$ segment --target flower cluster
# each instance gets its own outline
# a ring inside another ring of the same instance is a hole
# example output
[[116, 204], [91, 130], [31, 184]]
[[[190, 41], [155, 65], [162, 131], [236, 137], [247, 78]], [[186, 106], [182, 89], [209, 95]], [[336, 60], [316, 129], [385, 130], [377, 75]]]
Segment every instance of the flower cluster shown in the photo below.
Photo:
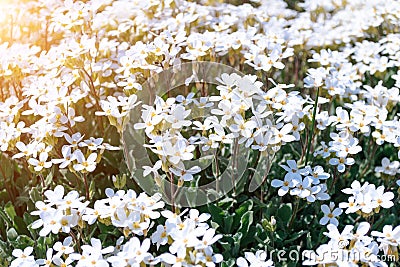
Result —
[[382, 166], [379, 166], [375, 167], [375, 172], [390, 176], [394, 176], [398, 173], [400, 172], [400, 162], [396, 160], [391, 162], [388, 158], [386, 158], [386, 157], [382, 159]]
[[385, 192], [384, 186], [380, 186], [376, 188], [375, 184], [370, 184], [366, 181], [362, 186], [359, 181], [355, 181], [351, 184], [351, 188], [347, 188], [342, 190], [343, 193], [352, 195], [348, 200], [348, 202], [344, 202], [339, 204], [340, 208], [346, 208], [346, 213], [359, 213], [366, 217], [371, 215], [374, 213], [378, 213], [381, 207], [386, 209], [391, 208], [394, 204], [392, 201], [395, 195], [391, 192]]
[[272, 180], [271, 185], [277, 188], [279, 187], [278, 194], [279, 196], [283, 196], [289, 192], [291, 196], [292, 195], [305, 199], [309, 202], [313, 202], [316, 200], [326, 200], [331, 197], [326, 193], [327, 187], [325, 183], [321, 183], [321, 180], [326, 180], [331, 176], [325, 172], [321, 166], [316, 166], [312, 168], [308, 166], [299, 169], [295, 160], [288, 160], [287, 163], [289, 165], [280, 165], [287, 172], [284, 177], [284, 180], [280, 180], [276, 179]]
[[[145, 174], [153, 173], [157, 176], [157, 171], [161, 169], [179, 177], [179, 185], [186, 181], [193, 181], [193, 175], [201, 171], [200, 167], [196, 165], [187, 170], [183, 162], [194, 159], [195, 145], [199, 145], [203, 151], [220, 148], [224, 145], [243, 144], [247, 148], [262, 151], [272, 150], [277, 151], [281, 146], [299, 139], [299, 131], [303, 130], [304, 126], [298, 125], [298, 117], [293, 114], [295, 110], [282, 111], [279, 120], [286, 120], [290, 122], [274, 125], [269, 116], [272, 114], [272, 109], [281, 110], [282, 106], [278, 103], [288, 96], [282, 88], [286, 85], [278, 85], [267, 93], [262, 90], [262, 83], [258, 81], [256, 76], [248, 75], [241, 77], [237, 74], [223, 74], [216, 79], [221, 83], [216, 87], [218, 95], [203, 97], [198, 101], [193, 99], [194, 93], [189, 94], [186, 98], [180, 95], [175, 98], [169, 98], [165, 101], [160, 97], [156, 97], [154, 106], [144, 105], [142, 112], [142, 122], [134, 124], [136, 129], [144, 129], [149, 141], [144, 145], [152, 150], [160, 159], [152, 166], [145, 166]], [[207, 114], [204, 120], [195, 119], [189, 120], [191, 112]], [[186, 138], [183, 133], [193, 129], [197, 132], [191, 134], [190, 138]], [[302, 99], [294, 95], [286, 100], [297, 102]], [[246, 115], [251, 111], [251, 116]], [[292, 119], [295, 125], [291, 124]], [[209, 112], [213, 116], [208, 116]]]
[[36, 202], [37, 211], [33, 211], [31, 215], [37, 215], [41, 217], [32, 224], [32, 228], [36, 229], [42, 227], [39, 233], [42, 236], [46, 236], [51, 232], [56, 235], [59, 232], [69, 233], [74, 226], [84, 227], [83, 222], [87, 222], [90, 226], [98, 220], [106, 224], [111, 224], [122, 229], [125, 236], [132, 234], [139, 235], [145, 235], [151, 226], [151, 219], [159, 218], [160, 214], [157, 210], [164, 207], [164, 202], [160, 201], [161, 196], [157, 195], [150, 197], [143, 193], [137, 195], [135, 191], [129, 190], [126, 192], [122, 190], [115, 192], [111, 188], [106, 189], [106, 194], [107, 198], [98, 200], [94, 204], [94, 208], [88, 207], [89, 201], [83, 202], [84, 197], [80, 197], [78, 191], [71, 191], [64, 196], [64, 187], [59, 185], [53, 190], [48, 190], [44, 193], [47, 199], [45, 202], [41, 201]]
[[[54, 264], [58, 266], [69, 266], [74, 262], [74, 266], [139, 266], [145, 264], [153, 265], [158, 263], [162, 263], [167, 266], [176, 266], [184, 263], [188, 266], [213, 266], [223, 260], [222, 255], [214, 252], [212, 245], [222, 237], [206, 223], [210, 218], [210, 214], [202, 213], [195, 209], [186, 210], [179, 214], [164, 210], [160, 213], [166, 219], [163, 225], [159, 225], [149, 234], [155, 224], [155, 220], [161, 216], [159, 211], [165, 206], [158, 195], [150, 197], [143, 193], [138, 195], [132, 190], [115, 192], [111, 189], [106, 190], [107, 198], [96, 200], [92, 209], [88, 207], [89, 201], [82, 202], [83, 198], [75, 191], [71, 191], [64, 196], [64, 187], [59, 185], [53, 190], [46, 190], [45, 195], [48, 200], [35, 202], [38, 210], [31, 213], [41, 217], [31, 225], [34, 229], [42, 227], [39, 233], [41, 237], [62, 232], [72, 235], [65, 238], [63, 242], [57, 241], [46, 253], [46, 259], [34, 259], [32, 247], [28, 247], [23, 251], [19, 249], [14, 250], [13, 255], [16, 259], [12, 262], [10, 266], [50, 266]], [[92, 237], [89, 244], [80, 245], [81, 251], [77, 252], [78, 245], [72, 230], [77, 227], [84, 228], [84, 222], [92, 225], [98, 220], [101, 224], [112, 225], [121, 231], [121, 236], [117, 241], [116, 245], [103, 248], [100, 240]], [[158, 252], [155, 256], [150, 250], [152, 243]], [[167, 245], [168, 252], [161, 253]]]
[[60, 232], [69, 233], [73, 227], [76, 227], [82, 218], [81, 216], [85, 209], [89, 205], [89, 201], [83, 202], [84, 197], [80, 197], [78, 191], [71, 191], [64, 196], [64, 186], [59, 185], [53, 190], [47, 190], [44, 194], [47, 199], [45, 202], [41, 201], [36, 202], [35, 205], [38, 210], [32, 212], [32, 214], [41, 217], [32, 224], [32, 229], [43, 228], [39, 231], [40, 236], [46, 236], [50, 233], [56, 234]]
[[[306, 251], [302, 254], [309, 258], [302, 263], [306, 265], [336, 264], [338, 266], [359, 266], [358, 263], [367, 264], [370, 266], [389, 266], [380, 258], [382, 257], [381, 250], [387, 256], [391, 255], [397, 258], [396, 253], [400, 235], [400, 227], [393, 229], [392, 226], [385, 225], [384, 228], [383, 233], [375, 231], [369, 233], [371, 225], [367, 222], [361, 222], [356, 229], [353, 225], [346, 225], [341, 233], [336, 226], [330, 223], [327, 227], [328, 231], [323, 233], [329, 238], [329, 242], [318, 247], [316, 251]], [[379, 237], [376, 242], [373, 237]]]
[[153, 167], [146, 166], [145, 175], [149, 174], [150, 170], [156, 175], [159, 168], [177, 175], [181, 184], [185, 181], [191, 181], [194, 174], [200, 172], [200, 167], [195, 166], [187, 170], [184, 165], [184, 161], [188, 161], [194, 158], [194, 153], [195, 147], [193, 144], [193, 139], [189, 140], [183, 136], [181, 132], [183, 128], [192, 125], [191, 121], [187, 119], [191, 111], [186, 109], [185, 105], [181, 103], [176, 103], [176, 99], [168, 98], [165, 102], [161, 97], [157, 97], [155, 101], [155, 107], [147, 105], [143, 106], [142, 118], [144, 122], [135, 124], [135, 129], [145, 129], [146, 134], [149, 138], [149, 144], [145, 145], [152, 150], [160, 159]]
[[158, 225], [156, 231], [151, 237], [152, 243], [157, 245], [157, 249], [162, 245], [169, 244], [169, 251], [158, 256], [158, 259], [162, 262], [171, 266], [177, 266], [183, 263], [188, 266], [197, 266], [197, 265], [214, 267], [216, 263], [220, 263], [223, 259], [222, 254], [215, 254], [213, 251], [212, 245], [222, 237], [222, 235], [216, 233], [215, 229], [209, 227], [209, 226], [206, 222], [211, 216], [207, 214], [201, 214], [196, 210], [189, 210], [188, 215], [184, 217], [184, 212], [178, 215], [168, 211], [163, 211], [162, 215], [166, 218], [165, 225]]
[[109, 188], [105, 191], [107, 198], [98, 200], [94, 203], [94, 209], [86, 209], [85, 214], [81, 217], [90, 224], [93, 224], [97, 219], [106, 224], [111, 224], [116, 227], [122, 228], [125, 236], [134, 235], [142, 236], [147, 234], [148, 231], [152, 226], [151, 220], [154, 220], [160, 217], [159, 210], [164, 207], [164, 202], [161, 201], [161, 196], [159, 195], [149, 196], [144, 193], [137, 194], [135, 191], [131, 190], [120, 190], [116, 192]]

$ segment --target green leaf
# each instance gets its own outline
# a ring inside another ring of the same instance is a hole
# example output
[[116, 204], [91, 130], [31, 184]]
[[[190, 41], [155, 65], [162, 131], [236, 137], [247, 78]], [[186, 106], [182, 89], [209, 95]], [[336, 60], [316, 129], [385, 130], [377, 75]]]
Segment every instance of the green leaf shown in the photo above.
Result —
[[249, 230], [245, 236], [241, 239], [241, 244], [240, 242], [241, 247], [245, 247], [249, 244], [253, 242], [254, 242], [255, 238], [257, 233], [256, 233], [257, 231], [255, 226], [251, 226]]
[[18, 216], [15, 216], [14, 219], [14, 226], [19, 234], [30, 235], [29, 231], [28, 231], [26, 223], [25, 224], [24, 219]]
[[41, 197], [39, 191], [36, 187], [33, 187], [29, 192], [30, 199], [31, 199], [34, 203], [43, 199]]
[[240, 207], [235, 210], [235, 219], [233, 223], [233, 227], [234, 229], [238, 228], [241, 221], [241, 219], [246, 212], [251, 210], [253, 207], [253, 201], [250, 199], [248, 199], [240, 205]]
[[45, 257], [47, 248], [46, 243], [46, 237], [40, 236], [37, 240], [35, 249], [35, 253], [38, 258], [42, 258]]
[[279, 230], [275, 232], [275, 235], [278, 241], [282, 241], [286, 239], [287, 235], [284, 231], [280, 230]]
[[298, 232], [293, 235], [288, 239], [287, 238], [284, 242], [284, 244], [289, 244], [291, 243], [300, 237], [304, 234], [308, 232], [308, 231], [303, 230], [299, 232]]
[[7, 224], [8, 227], [12, 227], [13, 224], [11, 220], [7, 214], [1, 209], [0, 210], [0, 216], [4, 222], [6, 224]]
[[235, 260], [233, 259], [225, 260], [225, 258], [223, 263], [221, 263], [221, 267], [230, 267], [235, 266]]
[[237, 255], [239, 254], [240, 250], [240, 246], [241, 240], [243, 236], [244, 235], [240, 232], [238, 232], [234, 235], [233, 236], [234, 244], [232, 248], [232, 254], [236, 256]]
[[218, 224], [218, 225], [223, 226], [224, 220], [224, 211], [220, 208], [212, 203], [208, 204], [208, 211], [210, 212], [212, 220]]
[[312, 237], [310, 232], [308, 232], [306, 236], [306, 245], [308, 249], [312, 249]]
[[5, 207], [4, 209], [6, 213], [11, 220], [12, 221], [13, 221], [15, 216], [16, 216], [16, 213], [14, 207], [11, 202], [8, 202]]
[[250, 199], [241, 204], [239, 208], [235, 210], [235, 212], [239, 217], [243, 217], [241, 216], [247, 211], [251, 210], [253, 206], [253, 201]]
[[15, 241], [17, 239], [18, 235], [17, 231], [14, 228], [10, 228], [7, 232], [7, 237], [8, 241]]
[[53, 179], [53, 171], [50, 171], [48, 175], [46, 177], [44, 183], [45, 181], [45, 186], [47, 187], [52, 183]]
[[[3, 179], [3, 181], [7, 182], [8, 180], [12, 180], [14, 177], [14, 165], [9, 157], [7, 156], [3, 153], [1, 153], [0, 156], [2, 168], [2, 170], [4, 171], [0, 172], [0, 177], [1, 175]], [[3, 172], [5, 176], [4, 178], [3, 176]]]
[[285, 226], [289, 221], [291, 217], [292, 213], [292, 211], [291, 204], [285, 204], [279, 208], [277, 212], [277, 216], [280, 220]]
[[96, 192], [95, 193], [96, 188], [94, 180], [93, 179], [90, 183], [89, 188], [89, 196], [91, 200], [94, 196]]
[[230, 258], [232, 257], [232, 253], [231, 253], [234, 246], [235, 241], [231, 235], [224, 235], [223, 238], [218, 241], [221, 244], [222, 248], [222, 254], [224, 257], [225, 258]]
[[[11, 249], [8, 243], [5, 242], [0, 239], [0, 259], [5, 259], [10, 258], [11, 253]], [[0, 263], [1, 265], [1, 260]]]
[[246, 211], [248, 212], [244, 213], [240, 220], [240, 226], [238, 231], [242, 233], [243, 235], [247, 235], [248, 232], [251, 224], [253, 223], [253, 211]]
[[12, 242], [15, 248], [23, 249], [29, 246], [34, 246], [35, 242], [29, 237], [25, 235], [19, 235], [16, 240]]
[[223, 228], [225, 233], [230, 233], [232, 228], [232, 226], [234, 219], [235, 216], [230, 214], [227, 214], [224, 220]]

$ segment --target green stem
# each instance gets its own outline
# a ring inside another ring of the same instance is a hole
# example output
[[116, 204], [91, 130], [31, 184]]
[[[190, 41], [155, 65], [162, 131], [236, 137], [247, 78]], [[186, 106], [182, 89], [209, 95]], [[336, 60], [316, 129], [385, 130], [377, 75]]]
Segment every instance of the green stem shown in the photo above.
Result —
[[308, 137], [308, 142], [306, 155], [305, 160], [305, 165], [306, 167], [308, 162], [310, 151], [311, 145], [314, 135], [313, 135], [315, 124], [315, 119], [317, 110], [319, 94], [319, 86], [317, 89], [315, 101], [314, 106], [312, 121], [312, 125], [310, 131], [310, 133]]
[[293, 223], [299, 209], [299, 204], [300, 200], [297, 196], [296, 198], [295, 206], [291, 217], [291, 218], [289, 222], [288, 227], [290, 229]]

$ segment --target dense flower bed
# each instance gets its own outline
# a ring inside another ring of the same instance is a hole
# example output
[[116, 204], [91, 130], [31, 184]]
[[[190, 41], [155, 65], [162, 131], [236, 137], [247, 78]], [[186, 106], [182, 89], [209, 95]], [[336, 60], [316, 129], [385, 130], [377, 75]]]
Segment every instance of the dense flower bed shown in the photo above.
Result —
[[[399, 259], [400, 233], [399, 206], [400, 190], [400, 124], [398, 110], [400, 79], [400, 2], [393, 0], [306, 0], [301, 2], [277, 0], [230, 1], [136, 0], [42, 0], [28, 1], [0, 1], [0, 100], [0, 266], [174, 266], [333, 266], [397, 266]], [[193, 70], [175, 90], [168, 88], [148, 101], [142, 96], [149, 92], [148, 81], [170, 70], [185, 76], [184, 63], [215, 63], [237, 71], [218, 73], [209, 85]], [[141, 165], [127, 161], [127, 157], [140, 158], [126, 147], [126, 131], [143, 133], [142, 147], [148, 156], [148, 163]], [[227, 176], [229, 189], [197, 206], [194, 196], [202, 185], [216, 181], [216, 190]], [[149, 181], [150, 187], [143, 186], [142, 181]], [[132, 115], [140, 119], [132, 123]], [[185, 195], [178, 195], [186, 187]]]

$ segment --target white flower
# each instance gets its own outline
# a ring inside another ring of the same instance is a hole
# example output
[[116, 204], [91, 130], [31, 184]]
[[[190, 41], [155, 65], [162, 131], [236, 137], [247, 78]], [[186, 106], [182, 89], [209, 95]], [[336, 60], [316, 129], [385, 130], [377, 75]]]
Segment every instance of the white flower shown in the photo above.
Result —
[[144, 172], [143, 171], [143, 176], [145, 177], [151, 173], [155, 174], [153, 175], [155, 176], [159, 176], [159, 175], [157, 171], [161, 168], [162, 164], [162, 161], [160, 160], [156, 162], [153, 167], [145, 166], [143, 166]]
[[14, 259], [11, 263], [10, 267], [17, 267], [21, 266], [22, 267], [26, 266], [30, 266], [34, 267], [39, 266], [35, 261], [34, 256], [31, 256], [32, 252], [33, 252], [33, 248], [28, 246], [24, 250], [18, 249], [14, 249], [12, 253], [12, 255], [17, 259]]
[[189, 126], [193, 123], [189, 120], [185, 120], [189, 115], [191, 111], [190, 110], [186, 110], [184, 106], [182, 105], [177, 105], [173, 107], [172, 106], [170, 113], [172, 115], [168, 115], [164, 118], [167, 122], [171, 123], [171, 127], [174, 129], [178, 129]]
[[347, 214], [357, 212], [360, 208], [355, 202], [355, 198], [353, 197], [349, 197], [348, 202], [343, 202], [339, 204], [339, 207], [343, 209], [347, 208], [345, 212]]
[[378, 204], [374, 198], [368, 192], [364, 192], [361, 194], [359, 194], [355, 196], [356, 205], [359, 207], [362, 212], [368, 214], [372, 212], [377, 206], [378, 208]]
[[221, 142], [225, 144], [228, 144], [233, 143], [234, 135], [233, 133], [226, 134], [222, 126], [218, 125], [215, 125], [214, 128], [215, 133], [211, 134], [210, 133], [209, 139], [214, 142], [212, 148], [216, 148], [218, 147], [218, 143]]
[[339, 208], [335, 208], [335, 204], [332, 202], [330, 202], [329, 206], [324, 204], [325, 205], [321, 205], [321, 209], [324, 214], [324, 216], [320, 219], [319, 223], [322, 225], [325, 225], [329, 223], [334, 225], [337, 226], [339, 224], [337, 219], [335, 218], [341, 215], [343, 211]]
[[214, 106], [214, 104], [213, 103], [209, 101], [209, 97], [200, 97], [199, 100], [195, 99], [193, 99], [194, 104], [198, 107], [196, 108], [209, 108]]
[[348, 188], [342, 189], [342, 192], [346, 194], [351, 194], [356, 195], [360, 193], [365, 190], [365, 189], [369, 184], [368, 182], [364, 183], [362, 187], [361, 184], [359, 181], [356, 180], [352, 182], [351, 187], [352, 188]]
[[325, 142], [322, 141], [321, 144], [321, 148], [316, 150], [314, 153], [314, 156], [321, 155], [322, 155], [323, 158], [326, 158], [330, 156], [331, 152], [329, 151], [329, 147], [327, 146]]
[[100, 240], [92, 237], [90, 241], [91, 245], [82, 245], [81, 248], [82, 248], [83, 254], [96, 255], [102, 254], [100, 255], [111, 253], [114, 251], [114, 247], [110, 246], [106, 248], [102, 248], [102, 245]]
[[384, 186], [379, 186], [377, 189], [374, 184], [370, 184], [367, 182], [362, 185], [357, 181], [355, 181], [351, 184], [351, 188], [346, 188], [341, 191], [347, 194], [352, 194], [353, 196], [349, 197], [348, 203], [343, 202], [339, 204], [339, 208], [347, 208], [346, 213], [351, 213], [355, 212], [359, 210], [365, 214], [369, 214], [373, 211], [375, 212], [379, 212], [379, 206], [386, 209], [391, 207], [395, 204], [392, 201], [395, 195], [391, 192], [384, 192]]
[[147, 263], [153, 259], [152, 255], [148, 251], [150, 248], [150, 243], [151, 245], [150, 239], [144, 239], [141, 244], [140, 241], [137, 237], [132, 237], [129, 241], [124, 244], [121, 249], [116, 256], [107, 257], [107, 261], [111, 263], [112, 265], [117, 267], [124, 266], [140, 266], [140, 264]]
[[236, 263], [238, 267], [273, 267], [274, 263], [270, 260], [267, 259], [267, 253], [268, 252], [259, 250], [255, 254], [251, 252], [245, 252], [245, 258], [241, 257], [237, 259]]
[[323, 84], [323, 80], [326, 76], [326, 71], [325, 69], [320, 67], [321, 68], [315, 69], [309, 69], [308, 72], [308, 76], [304, 79], [304, 83], [305, 83], [304, 87], [309, 88], [317, 88], [322, 86]]
[[278, 195], [281, 196], [287, 194], [290, 189], [295, 187], [296, 185], [300, 183], [299, 181], [294, 179], [289, 176], [285, 176], [284, 180], [282, 181], [283, 180], [274, 179], [271, 183], [272, 186], [276, 188], [278, 188], [279, 186]]
[[72, 148], [69, 146], [66, 145], [62, 147], [62, 152], [63, 158], [61, 159], [52, 159], [53, 164], [60, 164], [59, 167], [60, 168], [64, 168], [66, 167], [72, 162], [76, 159], [75, 153], [72, 152]]
[[245, 121], [241, 115], [237, 114], [234, 117], [234, 119], [235, 123], [230, 125], [229, 128], [232, 132], [236, 133], [240, 133], [243, 137], [249, 138], [251, 135], [253, 131], [253, 129], [257, 127], [257, 123], [255, 121], [251, 120]]
[[215, 235], [215, 229], [211, 228], [210, 228], [204, 233], [203, 237], [200, 241], [200, 243], [196, 246], [194, 247], [197, 249], [204, 249], [212, 245], [217, 241], [222, 238], [222, 235], [220, 234]]
[[64, 188], [62, 185], [58, 185], [54, 188], [54, 192], [53, 190], [46, 190], [44, 193], [47, 199], [47, 201], [49, 204], [50, 205], [58, 205], [63, 202], [64, 192]]
[[87, 172], [92, 172], [95, 170], [97, 163], [97, 159], [98, 155], [95, 153], [91, 153], [86, 160], [85, 157], [82, 152], [83, 151], [77, 150], [74, 153], [77, 163], [73, 165], [73, 169], [76, 171]]
[[51, 232], [56, 235], [59, 231], [62, 231], [66, 233], [70, 233], [70, 228], [74, 223], [73, 224], [74, 218], [76, 221], [76, 218], [72, 215], [63, 215], [62, 211], [58, 210], [55, 211], [46, 213], [41, 213], [40, 215], [41, 219], [38, 220], [33, 223], [32, 226], [33, 229], [36, 229], [43, 226], [43, 227], [39, 233], [40, 236], [46, 236]]
[[195, 224], [201, 225], [211, 218], [211, 215], [207, 213], [201, 213], [196, 209], [190, 209], [189, 213], [189, 217], [190, 219], [195, 221], [197, 223]]
[[328, 223], [327, 228], [329, 232], [324, 232], [323, 234], [327, 236], [337, 243], [336, 244], [336, 245], [343, 246], [343, 244], [339, 244], [339, 241], [347, 241], [351, 240], [353, 236], [351, 232], [353, 230], [354, 226], [350, 225], [346, 225], [342, 232], [343, 233], [340, 233], [337, 227], [333, 224], [329, 224]]
[[203, 123], [202, 123], [199, 121], [193, 121], [193, 125], [195, 125], [196, 126], [192, 128], [195, 130], [203, 131], [207, 131], [213, 128], [213, 121], [209, 119], [205, 119]]
[[383, 228], [382, 232], [374, 231], [372, 231], [370, 235], [379, 237], [378, 240], [380, 242], [383, 244], [394, 246], [399, 246], [400, 242], [400, 226], [393, 228], [393, 226], [389, 225], [385, 225]]
[[34, 144], [30, 144], [26, 145], [20, 141], [16, 143], [16, 148], [21, 152], [16, 154], [12, 157], [15, 159], [16, 158], [27, 157], [33, 154], [33, 152]]
[[197, 255], [197, 261], [200, 262], [205, 263], [207, 267], [215, 267], [217, 262], [218, 263], [219, 263], [223, 261], [223, 256], [220, 254], [213, 254], [213, 250], [212, 247], [205, 247], [202, 252], [201, 252]]
[[329, 178], [330, 176], [330, 174], [326, 173], [323, 168], [322, 166], [315, 166], [314, 169], [310, 169], [312, 168], [308, 166], [306, 168], [309, 174], [310, 175], [306, 177], [310, 177], [313, 181], [311, 182], [314, 184], [319, 184], [320, 182], [320, 180], [325, 180]]
[[79, 143], [79, 147], [88, 147], [88, 149], [94, 151], [100, 148], [103, 148], [104, 150], [104, 146], [102, 146], [103, 140], [103, 138], [98, 138], [90, 137], [90, 139], [84, 141]]
[[185, 262], [185, 254], [177, 255], [176, 255], [169, 253], [163, 253], [163, 254], [157, 257], [160, 261], [164, 262], [171, 265], [173, 267], [179, 267], [184, 266], [181, 264]]
[[157, 249], [161, 246], [159, 245], [163, 245], [167, 244], [168, 240], [168, 236], [165, 227], [161, 225], [158, 225], [155, 232], [152, 234], [151, 239], [153, 244], [157, 244]]
[[370, 225], [368, 222], [361, 222], [358, 226], [356, 231], [357, 232], [353, 234], [353, 237], [356, 241], [355, 245], [356, 247], [360, 245], [366, 244], [370, 244], [373, 239], [371, 237], [367, 236], [367, 234], [369, 231], [371, 226]]
[[197, 166], [193, 166], [193, 167], [187, 170], [182, 170], [174, 168], [170, 168], [170, 171], [178, 177], [179, 177], [180, 180], [185, 181], [192, 181], [193, 179], [193, 174], [199, 173], [201, 170], [201, 168]]
[[348, 165], [350, 166], [354, 164], [355, 162], [356, 161], [352, 158], [349, 158], [342, 157], [338, 158], [332, 158], [329, 160], [329, 164], [333, 166], [337, 166], [337, 170], [341, 173], [343, 173], [345, 170], [345, 166]]
[[51, 161], [47, 161], [48, 157], [48, 153], [46, 152], [41, 152], [39, 155], [39, 159], [31, 158], [28, 161], [29, 164], [33, 166], [34, 166], [34, 170], [37, 172], [39, 172], [45, 168], [47, 169], [51, 167], [52, 166], [52, 162]]
[[287, 160], [287, 166], [285, 165], [280, 165], [280, 167], [281, 167], [287, 171], [287, 173], [285, 176], [285, 177], [287, 176], [292, 179], [294, 179], [300, 182], [301, 182], [302, 178], [302, 175], [307, 174], [307, 169], [299, 169], [295, 160]]
[[285, 125], [279, 130], [275, 128], [273, 128], [273, 135], [270, 142], [272, 144], [277, 144], [282, 142], [285, 143], [292, 142], [296, 140], [296, 139], [294, 136], [289, 134], [292, 130], [293, 126], [290, 123]]
[[301, 181], [303, 182], [298, 183], [295, 188], [293, 188], [290, 192], [291, 195], [293, 195], [297, 196], [301, 198], [305, 198], [309, 197], [312, 193], [311, 184], [312, 186], [312, 179], [308, 177], [306, 177]]
[[53, 249], [51, 248], [49, 248], [46, 253], [46, 259], [40, 259], [35, 262], [37, 263], [41, 266], [47, 267], [51, 267], [52, 266], [53, 258], [54, 258], [53, 253]]
[[78, 132], [79, 133], [76, 133], [71, 136], [68, 134], [64, 134], [64, 137], [68, 143], [69, 143], [71, 147], [77, 147], [79, 142], [81, 142], [81, 140], [82, 140], [84, 136], [82, 136], [82, 134]]
[[394, 194], [391, 192], [384, 192], [384, 186], [379, 186], [374, 193], [370, 192], [374, 195], [374, 198], [379, 206], [380, 206], [386, 209], [391, 208], [394, 204], [392, 201], [393, 197], [394, 199]]
[[375, 167], [375, 172], [382, 173], [392, 176], [395, 176], [400, 170], [399, 171], [400, 166], [400, 162], [398, 161], [389, 162], [391, 161], [390, 160], [386, 157], [382, 159], [382, 166], [380, 167]]
[[55, 257], [60, 257], [65, 254], [69, 254], [73, 252], [74, 252], [74, 250], [72, 246], [72, 237], [66, 237], [63, 242], [64, 243], [58, 242], [56, 242], [53, 247], [54, 251], [57, 251]]
[[53, 259], [53, 263], [57, 266], [68, 267], [72, 267], [72, 264], [74, 260], [72, 259], [74, 258], [69, 257], [65, 259], [65, 260], [59, 257], [54, 257]]

